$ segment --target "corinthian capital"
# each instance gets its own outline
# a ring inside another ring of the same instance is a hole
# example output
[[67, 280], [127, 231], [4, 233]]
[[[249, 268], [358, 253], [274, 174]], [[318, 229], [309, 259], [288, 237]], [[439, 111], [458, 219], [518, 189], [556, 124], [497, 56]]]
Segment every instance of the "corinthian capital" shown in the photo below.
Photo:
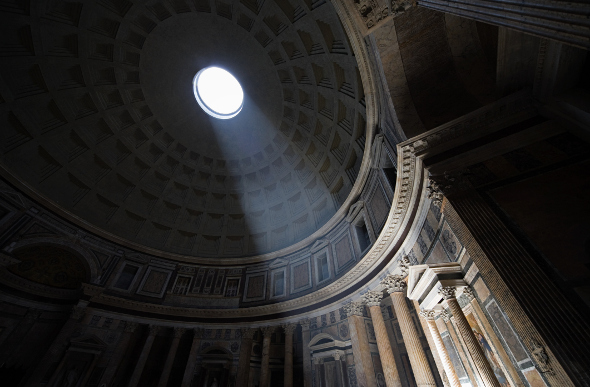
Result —
[[152, 336], [156, 336], [162, 327], [155, 325], [149, 325], [149, 335]]
[[249, 328], [242, 328], [240, 329], [241, 333], [241, 337], [244, 339], [253, 339], [255, 333], [255, 329]]
[[311, 322], [309, 318], [307, 318], [300, 320], [299, 323], [302, 327], [303, 330], [309, 330]]
[[126, 321], [124, 331], [128, 333], [133, 333], [137, 328], [139, 324], [135, 322], [130, 321]]
[[401, 258], [400, 257], [399, 266], [401, 272], [401, 276], [406, 277], [407, 277], [409, 269], [409, 267], [411, 264], [410, 260], [407, 255], [406, 255]]
[[173, 330], [173, 337], [176, 338], [181, 338], [184, 333], [186, 332], [186, 328], [180, 327], [174, 327]]
[[276, 326], [265, 326], [260, 328], [262, 332], [264, 337], [270, 337], [275, 330], [276, 330]]
[[383, 297], [383, 293], [379, 291], [368, 291], [363, 295], [362, 299], [364, 303], [368, 306], [380, 306], [380, 303]]
[[407, 283], [405, 282], [404, 277], [397, 275], [389, 275], [380, 283], [387, 289], [388, 293], [403, 292], [407, 289]]
[[450, 287], [443, 287], [439, 289], [439, 293], [445, 300], [454, 299], [456, 298], [456, 288], [452, 286], [448, 286]]
[[284, 330], [286, 335], [292, 335], [294, 332], [297, 326], [297, 324], [293, 323], [285, 323], [287, 324], [283, 324], [282, 326]]
[[462, 295], [466, 297], [469, 302], [471, 302], [475, 297], [475, 296], [471, 288], [469, 287], [465, 287], [464, 289], [463, 287]]
[[363, 314], [363, 310], [364, 306], [362, 302], [356, 301], [354, 301], [344, 305], [344, 309], [348, 317], [349, 316], [355, 315], [362, 316]]
[[424, 310], [419, 313], [425, 320], [434, 320], [436, 316], [437, 313], [433, 310]]
[[70, 316], [70, 318], [74, 319], [75, 320], [79, 320], [84, 316], [86, 311], [84, 307], [76, 306], [75, 305], [72, 309]]

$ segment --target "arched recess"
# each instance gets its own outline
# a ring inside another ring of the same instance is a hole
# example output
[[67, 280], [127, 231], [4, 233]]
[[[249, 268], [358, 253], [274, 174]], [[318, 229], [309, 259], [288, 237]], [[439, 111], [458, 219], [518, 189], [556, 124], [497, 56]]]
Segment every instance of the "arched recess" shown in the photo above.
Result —
[[98, 271], [96, 264], [89, 253], [67, 241], [50, 238], [35, 238], [19, 241], [12, 247], [11, 254], [21, 261], [6, 268], [15, 275], [33, 282], [57, 288], [68, 289], [79, 289], [82, 283], [87, 283], [97, 277]]

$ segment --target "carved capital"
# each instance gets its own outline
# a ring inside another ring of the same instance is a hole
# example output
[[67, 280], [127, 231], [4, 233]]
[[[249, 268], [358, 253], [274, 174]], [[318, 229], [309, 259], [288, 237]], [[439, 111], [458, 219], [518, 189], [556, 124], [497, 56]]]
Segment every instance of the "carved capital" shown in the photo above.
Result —
[[275, 330], [276, 330], [276, 326], [263, 326], [265, 327], [261, 327], [261, 329], [262, 333], [265, 338], [267, 337], [271, 338], [270, 337]]
[[181, 338], [184, 333], [186, 332], [186, 328], [180, 327], [174, 327], [173, 332], [173, 337], [176, 338]]
[[256, 330], [251, 328], [242, 328], [240, 329], [241, 333], [241, 337], [244, 339], [253, 339], [253, 335], [254, 336]]
[[149, 335], [152, 336], [156, 336], [161, 328], [160, 326], [154, 325], [149, 325]]
[[471, 302], [475, 297], [475, 296], [472, 289], [469, 287], [465, 287], [462, 292], [462, 295], [466, 297], [469, 302]]
[[452, 286], [448, 286], [450, 287], [443, 287], [439, 289], [439, 293], [443, 298], [444, 300], [455, 299], [456, 297], [456, 288]]
[[306, 318], [299, 321], [299, 323], [302, 327], [303, 330], [309, 330], [311, 322], [310, 319]]
[[444, 198], [444, 195], [442, 191], [441, 187], [435, 180], [431, 179], [429, 179], [429, 184], [426, 189], [427, 189], [427, 195], [428, 199], [430, 199], [435, 206], [440, 207]]
[[383, 297], [383, 293], [379, 291], [368, 291], [363, 295], [362, 299], [364, 303], [368, 306], [380, 306], [380, 303]]
[[74, 306], [69, 317], [75, 320], [79, 320], [85, 315], [86, 309], [87, 308], [76, 306]]
[[446, 310], [442, 310], [440, 313], [440, 316], [446, 324], [447, 323], [450, 321], [450, 315]]
[[437, 313], [433, 310], [424, 310], [419, 313], [425, 320], [434, 320], [436, 316]]
[[130, 321], [126, 321], [125, 324], [124, 331], [128, 333], [134, 333], [137, 328], [139, 324], [135, 322]]
[[364, 307], [363, 303], [358, 301], [354, 301], [344, 305], [344, 309], [348, 317], [349, 316], [356, 315], [361, 316], [363, 315], [363, 311]]
[[407, 289], [407, 283], [405, 282], [404, 277], [397, 275], [389, 275], [380, 283], [387, 289], [388, 293], [403, 292]]
[[409, 257], [406, 255], [404, 255], [401, 259], [400, 257], [399, 266], [401, 274], [403, 277], [407, 277], [409, 270], [410, 265], [411, 267], [411, 263]]
[[550, 364], [550, 359], [545, 349], [542, 344], [533, 338], [530, 342], [531, 344], [531, 351], [542, 373], [546, 373], [553, 374], [553, 370]]
[[203, 338], [203, 334], [204, 332], [203, 328], [193, 328], [193, 335], [194, 333], [193, 339], [199, 339]]
[[297, 324], [293, 323], [286, 323], [288, 324], [283, 324], [282, 326], [286, 335], [293, 335], [294, 332], [297, 326]]
[[340, 351], [335, 351], [333, 355], [333, 356], [336, 361], [340, 361], [343, 357], [344, 359], [344, 353]]

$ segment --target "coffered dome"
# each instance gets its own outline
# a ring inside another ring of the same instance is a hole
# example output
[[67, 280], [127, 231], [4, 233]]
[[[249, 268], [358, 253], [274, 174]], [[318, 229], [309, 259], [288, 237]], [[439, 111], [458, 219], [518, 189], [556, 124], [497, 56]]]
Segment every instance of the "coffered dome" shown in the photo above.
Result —
[[[323, 226], [345, 201], [356, 179], [363, 156], [365, 128], [364, 95], [357, 64], [335, 10], [330, 3], [287, 0], [265, 1], [197, 0], [151, 1], [99, 0], [74, 2], [31, 2], [31, 7], [14, 5], [15, 16], [4, 24], [0, 63], [1, 163], [10, 175], [70, 214], [70, 218], [98, 233], [128, 245], [196, 257], [236, 257], [269, 253], [303, 240]], [[206, 115], [193, 96], [192, 79], [198, 71], [212, 64], [229, 70], [241, 83], [245, 96], [243, 110], [233, 119], [219, 120]]]

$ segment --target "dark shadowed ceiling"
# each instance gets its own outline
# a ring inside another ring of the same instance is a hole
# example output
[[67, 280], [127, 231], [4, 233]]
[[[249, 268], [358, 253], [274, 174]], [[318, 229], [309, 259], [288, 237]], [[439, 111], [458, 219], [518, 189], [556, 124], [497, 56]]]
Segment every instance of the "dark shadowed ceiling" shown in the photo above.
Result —
[[[309, 236], [327, 222], [345, 200], [357, 176], [363, 154], [365, 126], [364, 98], [356, 61], [331, 3], [287, 0], [219, 1], [207, 0], [131, 1], [119, 0], [71, 1], [0, 1], [2, 15], [0, 57], [0, 158], [5, 173], [75, 216], [82, 223], [135, 244], [167, 252], [202, 257], [236, 257], [266, 253], [284, 248]], [[223, 66], [235, 75], [245, 91], [244, 110], [234, 119], [223, 121], [208, 117], [194, 100], [191, 81], [196, 72], [209, 65]]]

